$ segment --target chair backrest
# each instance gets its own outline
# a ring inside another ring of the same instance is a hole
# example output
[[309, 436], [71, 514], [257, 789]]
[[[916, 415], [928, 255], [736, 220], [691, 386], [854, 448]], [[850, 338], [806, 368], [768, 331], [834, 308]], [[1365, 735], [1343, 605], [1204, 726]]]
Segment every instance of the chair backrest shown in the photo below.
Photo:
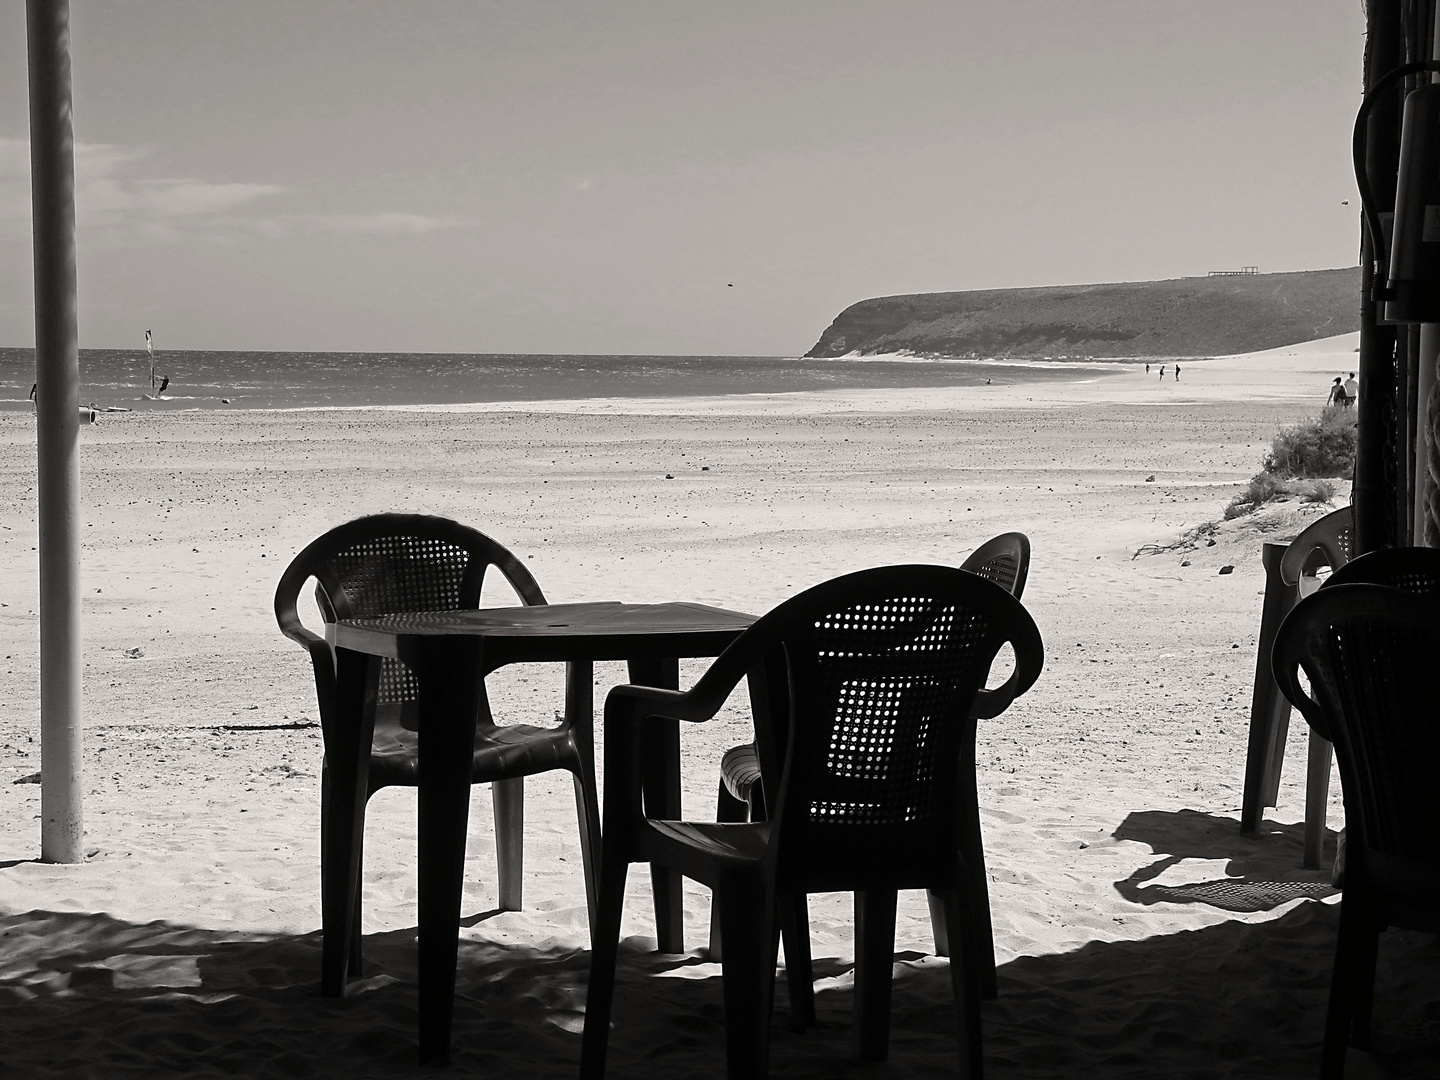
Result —
[[1022, 597], [1027, 577], [1030, 557], [1030, 545], [1027, 535], [1017, 532], [1009, 532], [995, 536], [976, 549], [961, 565], [961, 569], [977, 574], [999, 585], [1018, 599]]
[[1281, 560], [1280, 569], [1282, 580], [1289, 585], [1300, 585], [1302, 594], [1314, 590], [1310, 583], [1319, 568], [1328, 565], [1334, 572], [1349, 562], [1353, 548], [1353, 511], [1351, 507], [1345, 507], [1325, 515], [1311, 523], [1289, 545]]
[[[1347, 881], [1352, 861], [1368, 878], [1389, 892], [1418, 894], [1440, 885], [1440, 711], [1436, 705], [1437, 674], [1440, 670], [1440, 612], [1432, 600], [1379, 584], [1329, 584], [1298, 604], [1280, 625], [1273, 652], [1273, 666], [1279, 687], [1318, 732], [1333, 742], [1341, 771], [1352, 860], [1347, 855]], [[1298, 677], [1302, 669], [1309, 683], [1308, 692]]]
[[[936, 884], [937, 859], [953, 858], [959, 847], [956, 829], [962, 747], [976, 734], [972, 711], [996, 652], [1008, 641], [1016, 652], [1016, 670], [1004, 686], [988, 693], [1015, 697], [1035, 682], [1043, 663], [1043, 646], [1033, 620], [1006, 590], [967, 571], [939, 566], [895, 566], [868, 570], [838, 578], [803, 592], [770, 612], [735, 643], [731, 665], [783, 653], [788, 682], [787, 736], [770, 848], [780, 880], [807, 891], [852, 890], [871, 880], [905, 888]], [[769, 725], [768, 710], [757, 711], [757, 726]]]
[[[316, 600], [328, 629], [338, 619], [370, 617], [404, 611], [465, 609], [478, 607], [487, 567], [497, 567], [525, 605], [546, 603], [536, 580], [511, 552], [484, 534], [446, 518], [425, 515], [381, 514], [363, 517], [334, 528], [313, 541], [292, 560], [277, 588], [274, 607], [282, 632], [315, 651], [315, 640], [301, 625], [297, 609], [299, 591], [310, 577], [317, 581]], [[387, 658], [381, 663], [379, 704], [414, 702], [419, 686], [404, 664]]]
[[1380, 550], [1363, 555], [1335, 571], [1326, 582], [1326, 587], [1361, 583], [1390, 586], [1420, 595], [1431, 596], [1440, 595], [1440, 549], [1411, 547]]

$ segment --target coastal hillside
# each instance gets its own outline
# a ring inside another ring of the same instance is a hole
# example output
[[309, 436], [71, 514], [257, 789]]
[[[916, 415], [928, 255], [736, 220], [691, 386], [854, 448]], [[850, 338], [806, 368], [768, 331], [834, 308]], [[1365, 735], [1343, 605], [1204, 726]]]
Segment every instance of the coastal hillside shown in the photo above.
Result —
[[901, 353], [957, 357], [1130, 356], [1191, 357], [1225, 355], [1261, 350], [1358, 330], [1360, 269], [1342, 269], [1186, 278], [1156, 281], [900, 295], [863, 300], [843, 310], [806, 356], [823, 357]]

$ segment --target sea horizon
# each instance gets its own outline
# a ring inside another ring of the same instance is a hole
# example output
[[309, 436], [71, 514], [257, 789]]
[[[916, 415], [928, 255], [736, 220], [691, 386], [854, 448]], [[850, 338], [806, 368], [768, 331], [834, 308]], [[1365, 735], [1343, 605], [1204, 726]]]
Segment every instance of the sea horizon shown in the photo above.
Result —
[[[80, 349], [80, 402], [101, 409], [146, 411], [359, 408], [493, 404], [504, 402], [714, 396], [1048, 382], [1109, 373], [1136, 361], [927, 358], [894, 356], [821, 358], [760, 356], [608, 354], [430, 353], [336, 351], [170, 350], [154, 354], [153, 385], [151, 359], [143, 350]], [[0, 411], [27, 411], [34, 374], [34, 348], [0, 348]]]

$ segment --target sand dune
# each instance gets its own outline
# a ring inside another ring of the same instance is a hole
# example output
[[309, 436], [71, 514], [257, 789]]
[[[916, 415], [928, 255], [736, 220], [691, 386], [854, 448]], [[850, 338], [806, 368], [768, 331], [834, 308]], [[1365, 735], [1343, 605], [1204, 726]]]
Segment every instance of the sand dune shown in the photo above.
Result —
[[[1300, 871], [1302, 724], [1294, 722], [1279, 806], [1260, 840], [1241, 840], [1237, 825], [1261, 592], [1260, 527], [1232, 527], [1215, 547], [1134, 555], [1211, 519], [1254, 471], [1275, 429], [1315, 410], [1354, 346], [1335, 340], [1265, 354], [1184, 364], [1179, 385], [1133, 369], [1086, 384], [710, 400], [550, 403], [473, 411], [131, 414], [104, 418], [84, 433], [87, 861], [74, 867], [38, 864], [39, 785], [21, 782], [38, 769], [33, 420], [0, 414], [0, 477], [19, 498], [0, 510], [0, 634], [7, 674], [0, 729], [0, 1060], [14, 1077], [395, 1075], [415, 1071], [414, 795], [386, 790], [372, 801], [366, 847], [364, 978], [343, 1003], [318, 998], [318, 728], [306, 658], [275, 631], [270, 594], [288, 558], [322, 529], [362, 512], [409, 508], [474, 523], [525, 556], [551, 599], [695, 599], [758, 612], [811, 583], [856, 567], [899, 561], [955, 562], [992, 533], [1021, 528], [1035, 545], [1026, 602], [1047, 641], [1047, 669], [1036, 689], [980, 732], [980, 784], [1002, 997], [983, 1008], [991, 1077], [1313, 1077], [1338, 911], [1325, 873]], [[587, 961], [582, 879], [568, 779], [539, 776], [527, 788], [526, 911], [497, 913], [488, 796], [473, 794], [452, 1071], [515, 1076], [569, 1076], [577, 1063]], [[791, 1035], [777, 1004], [775, 1072], [803, 1076], [947, 1075], [956, 1068], [946, 961], [933, 959], [924, 903], [920, 895], [901, 898], [891, 1063], [877, 1068], [849, 1059], [850, 900], [822, 895], [812, 903], [821, 1029]], [[639, 874], [628, 901], [612, 1055], [614, 1076], [720, 1075], [719, 971], [703, 955], [709, 896], [689, 889], [686, 956], [657, 956]], [[1433, 937], [1389, 935], [1381, 951], [1376, 1054], [1351, 1053], [1352, 1077], [1433, 1075], [1440, 1046]], [[685, 731], [686, 812], [710, 815], [719, 754], [749, 735], [738, 701], [714, 722]], [[500, 717], [544, 722], [560, 705], [560, 673], [539, 666], [497, 673], [490, 694]], [[597, 666], [596, 698], [625, 677], [619, 666]], [[1331, 839], [1344, 817], [1332, 784]], [[1293, 527], [1323, 507], [1278, 516]]]

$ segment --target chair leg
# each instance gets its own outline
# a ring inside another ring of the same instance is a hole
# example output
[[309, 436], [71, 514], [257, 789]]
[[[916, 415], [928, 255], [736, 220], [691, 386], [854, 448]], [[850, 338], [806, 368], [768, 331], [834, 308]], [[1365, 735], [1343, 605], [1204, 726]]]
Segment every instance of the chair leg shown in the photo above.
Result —
[[326, 758], [322, 776], [321, 823], [322, 996], [343, 997], [351, 957], [358, 948], [359, 926], [357, 919], [365, 811], [368, 794], [369, 749], [373, 733], [373, 694], [379, 667], [379, 660], [344, 650], [337, 650], [337, 685], [334, 722], [327, 734]]
[[938, 957], [951, 957], [948, 927], [943, 894], [940, 890], [929, 889], [927, 893], [927, 901], [934, 940], [934, 954]]
[[1332, 744], [1313, 730], [1309, 736], [1306, 793], [1306, 807], [1302, 866], [1307, 869], [1319, 868], [1326, 822], [1332, 753]]
[[1242, 801], [1241, 834], [1254, 836], [1262, 820], [1264, 808], [1275, 804], [1291, 706], [1279, 691], [1270, 666], [1271, 651], [1279, 625], [1298, 597], [1296, 586], [1284, 584], [1279, 565], [1288, 545], [1266, 543], [1262, 549], [1262, 563], [1267, 573], [1258, 643]]
[[768, 1076], [769, 1029], [775, 972], [774, 895], [767, 895], [758, 872], [726, 874], [717, 890], [724, 894], [720, 908], [725, 949], [722, 972], [725, 1019], [727, 1076], [731, 1080], [754, 1080]]
[[[998, 994], [990, 900], [978, 804], [978, 792], [972, 788], [966, 792], [966, 800], [960, 825], [961, 855], [967, 874], [968, 908], [974, 929], [970, 940], [968, 953], [976, 966], [981, 999], [994, 1000]], [[950, 955], [951, 936], [944, 924], [944, 905], [932, 892], [930, 907], [932, 926], [937, 942], [936, 955]], [[946, 952], [939, 951], [942, 933], [945, 939]], [[936, 919], [937, 907], [941, 917], [938, 925]]]
[[981, 981], [969, 946], [975, 935], [969, 932], [969, 924], [973, 921], [971, 908], [974, 895], [964, 888], [954, 888], [941, 893], [941, 902], [945, 912], [947, 927], [953, 930], [956, 952], [951, 959], [951, 978], [956, 1012], [960, 1075], [971, 1080], [980, 1080], [983, 1075], [983, 1047], [981, 1031], [980, 997]]
[[873, 889], [855, 893], [855, 1037], [857, 1053], [862, 1059], [882, 1061], [887, 1059], [897, 896], [895, 889]]
[[582, 1039], [580, 1080], [602, 1080], [604, 1075], [613, 1002], [619, 937], [628, 864], [623, 858], [608, 859], [602, 854], [599, 880], [597, 917], [592, 932], [592, 952]]
[[1358, 939], [1355, 955], [1353, 994], [1353, 1008], [1351, 1024], [1351, 1043], [1362, 1051], [1370, 1049], [1371, 1024], [1373, 1008], [1374, 986], [1380, 929], [1372, 924], [1365, 926], [1357, 932]]
[[778, 908], [781, 930], [785, 948], [787, 986], [790, 1006], [790, 1029], [800, 1034], [816, 1024], [813, 982], [813, 968], [808, 927], [808, 904], [806, 894], [797, 893], [779, 897]]
[[516, 777], [491, 783], [495, 825], [495, 840], [498, 866], [499, 908], [506, 911], [517, 911], [523, 909], [523, 837], [524, 815], [524, 777]]
[[1356, 986], [1363, 965], [1360, 961], [1364, 946], [1359, 937], [1365, 933], [1362, 900], [1351, 889], [1342, 896], [1339, 928], [1324, 1033], [1320, 1080], [1338, 1080], [1342, 1077], [1354, 1019]]
[[[718, 786], [716, 821], [723, 823], [744, 823], [750, 821], [749, 808], [746, 802], [735, 798], [729, 791], [722, 776]], [[710, 960], [717, 962], [723, 960], [723, 945], [720, 914], [721, 900], [718, 890], [712, 896], [711, 918], [708, 951]]]
[[583, 869], [587, 901], [587, 915], [592, 945], [595, 938], [598, 915], [599, 856], [601, 851], [600, 812], [596, 796], [596, 786], [592, 764], [588, 779], [575, 775], [573, 780], [579, 825]]
[[586, 890], [588, 923], [593, 944], [598, 915], [598, 891], [601, 845], [601, 817], [598, 802], [593, 735], [593, 664], [588, 661], [571, 661], [566, 668], [565, 720], [568, 725], [578, 764], [574, 772], [575, 797], [580, 830], [582, 861]]
[[354, 906], [349, 941], [348, 975], [352, 977], [359, 977], [363, 974], [362, 965], [362, 936], [363, 862], [363, 828], [362, 835], [357, 841], [357, 863], [361, 869], [354, 886]]

